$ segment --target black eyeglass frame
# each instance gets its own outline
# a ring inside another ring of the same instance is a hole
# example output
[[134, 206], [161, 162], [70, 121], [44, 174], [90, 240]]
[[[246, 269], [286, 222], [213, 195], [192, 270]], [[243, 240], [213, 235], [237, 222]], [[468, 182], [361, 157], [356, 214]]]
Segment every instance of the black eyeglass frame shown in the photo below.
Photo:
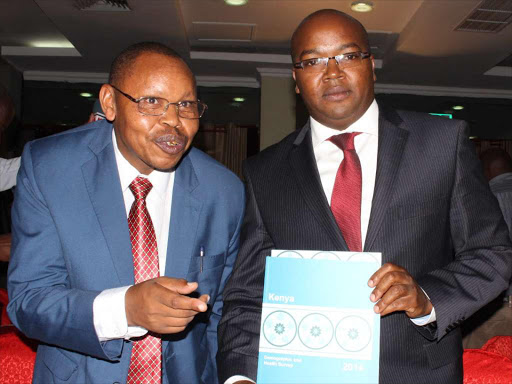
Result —
[[369, 58], [373, 55], [369, 52], [355, 51], [357, 52], [351, 52], [338, 55], [330, 57], [323, 57], [311, 58], [294, 63], [293, 62], [293, 67], [296, 69], [300, 69], [304, 70], [304, 62], [307, 62], [311, 60], [317, 60], [321, 59], [323, 60], [327, 59], [325, 62], [325, 68], [327, 67], [330, 60], [334, 59], [337, 65], [339, 65], [339, 63], [344, 56], [353, 55], [357, 55], [360, 57], [361, 61], [365, 59]]
[[[179, 117], [195, 120], [200, 119], [204, 114], [208, 107], [207, 105], [199, 100], [195, 101], [189, 100], [191, 101], [168, 102], [167, 99], [153, 96], [144, 96], [137, 99], [126, 93], [122, 91], [118, 88], [112, 84], [108, 84], [113, 88], [124, 96], [131, 101], [137, 104], [138, 110], [141, 114], [152, 116], [160, 116], [166, 113], [170, 105], [174, 105], [176, 108]], [[166, 104], [162, 113], [157, 114], [153, 114], [141, 111], [139, 108], [139, 103], [143, 100], [149, 98], [156, 98], [165, 100], [169, 103]], [[192, 103], [196, 103], [198, 107], [202, 105], [203, 109], [200, 113], [198, 117], [194, 117], [182, 116], [180, 113], [180, 105], [185, 102]]]

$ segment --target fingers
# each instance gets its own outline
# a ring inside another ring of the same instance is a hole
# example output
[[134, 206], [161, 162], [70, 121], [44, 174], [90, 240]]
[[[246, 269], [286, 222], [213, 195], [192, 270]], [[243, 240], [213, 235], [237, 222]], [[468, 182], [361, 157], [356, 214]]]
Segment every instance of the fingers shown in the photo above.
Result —
[[207, 309], [207, 303], [209, 299], [209, 295], [204, 295], [199, 298], [193, 298], [172, 292], [167, 293], [168, 298], [163, 300], [162, 304], [166, 305], [169, 308], [174, 309], [173, 313], [193, 313], [194, 315], [198, 312], [205, 312]]
[[382, 297], [392, 286], [400, 284], [412, 284], [414, 281], [407, 271], [400, 267], [390, 263], [386, 263], [370, 278], [368, 285], [375, 288], [372, 292], [370, 299], [372, 302], [376, 302], [382, 298]]
[[405, 269], [394, 264], [390, 263], [386, 263], [380, 267], [370, 278], [368, 282], [369, 287], [374, 287], [380, 283], [384, 276], [385, 276], [389, 273], [394, 272], [407, 272]]
[[369, 278], [368, 285], [374, 288], [370, 296], [370, 300], [375, 303], [374, 311], [382, 316], [397, 311], [405, 311], [408, 316], [412, 318], [419, 317], [428, 314], [432, 311], [432, 305], [422, 290], [411, 275], [403, 268], [390, 263], [386, 263]]
[[159, 284], [172, 291], [183, 295], [187, 295], [195, 291], [198, 287], [197, 282], [187, 282], [187, 280], [167, 277], [163, 276], [165, 277], [160, 277], [156, 280]]
[[374, 311], [382, 316], [386, 315], [395, 311], [405, 310], [405, 308], [409, 306], [409, 297], [412, 297], [409, 286], [403, 285], [394, 285], [387, 291], [377, 303], [374, 307]]
[[[166, 278], [161, 277], [143, 282], [130, 287], [126, 293], [125, 298], [125, 307], [128, 324], [140, 326], [157, 333], [175, 333], [183, 331], [187, 326], [199, 312], [205, 312], [208, 308], [207, 303], [209, 299], [209, 295], [203, 295], [198, 298], [189, 297], [185, 295], [194, 291], [197, 287], [197, 283], [188, 284], [186, 280]], [[184, 295], [178, 292], [186, 292]]]

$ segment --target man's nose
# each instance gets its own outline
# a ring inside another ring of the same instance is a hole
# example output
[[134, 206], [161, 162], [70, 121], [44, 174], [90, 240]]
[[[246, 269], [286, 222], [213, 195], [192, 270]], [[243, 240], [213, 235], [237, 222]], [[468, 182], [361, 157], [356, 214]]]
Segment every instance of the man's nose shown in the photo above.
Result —
[[163, 124], [168, 125], [174, 127], [181, 125], [181, 121], [179, 115], [178, 105], [174, 104], [169, 104], [167, 109], [160, 117], [160, 122]]
[[339, 65], [334, 57], [333, 57], [328, 60], [324, 74], [324, 78], [329, 79], [342, 77], [346, 76], [344, 71]]

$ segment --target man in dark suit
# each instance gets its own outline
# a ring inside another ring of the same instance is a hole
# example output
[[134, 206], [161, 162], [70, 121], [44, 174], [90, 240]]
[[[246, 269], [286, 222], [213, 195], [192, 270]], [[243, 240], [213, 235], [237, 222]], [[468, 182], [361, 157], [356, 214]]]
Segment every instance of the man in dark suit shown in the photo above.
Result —
[[[245, 163], [245, 173], [247, 202], [239, 256], [225, 291], [223, 317], [219, 325], [219, 352], [217, 358], [221, 381], [233, 382], [256, 379], [259, 333], [265, 260], [272, 249], [283, 249], [381, 252], [384, 264], [367, 282], [373, 290], [369, 300], [375, 303], [374, 310], [381, 315], [380, 384], [462, 383], [462, 348], [459, 324], [506, 288], [512, 271], [512, 254], [506, 226], [500, 217], [499, 208], [484, 179], [464, 122], [452, 121], [423, 114], [388, 110], [377, 104], [374, 98], [374, 62], [369, 50], [367, 33], [359, 22], [346, 14], [333, 10], [321, 10], [305, 18], [293, 35], [291, 44], [296, 92], [301, 94], [310, 115], [310, 123]], [[341, 144], [335, 138], [347, 135], [353, 139]], [[348, 198], [357, 198], [357, 202], [344, 202]], [[351, 187], [351, 192], [338, 192]]]
[[9, 302], [8, 311], [12, 322], [29, 337], [40, 340], [34, 374], [34, 383], [217, 383], [215, 356], [217, 349], [217, 326], [222, 311], [222, 291], [236, 259], [244, 204], [243, 186], [236, 176], [208, 156], [190, 146], [205, 107], [197, 98], [195, 79], [188, 66], [172, 49], [157, 43], [139, 43], [126, 49], [113, 62], [108, 84], [101, 86], [100, 100], [107, 119], [92, 123], [64, 133], [28, 143], [23, 153], [13, 211], [13, 245], [8, 278]]

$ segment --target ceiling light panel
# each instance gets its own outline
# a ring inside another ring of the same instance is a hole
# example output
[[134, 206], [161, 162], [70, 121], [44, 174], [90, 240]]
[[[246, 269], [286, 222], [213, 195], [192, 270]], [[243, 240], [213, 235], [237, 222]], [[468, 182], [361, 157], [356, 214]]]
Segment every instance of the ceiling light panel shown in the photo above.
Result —
[[367, 12], [371, 12], [373, 9], [373, 3], [369, 1], [356, 1], [351, 4], [351, 9], [356, 12], [366, 13]]
[[247, 4], [248, 2], [248, 0], [224, 0], [224, 1], [227, 5], [234, 6], [242, 6]]

